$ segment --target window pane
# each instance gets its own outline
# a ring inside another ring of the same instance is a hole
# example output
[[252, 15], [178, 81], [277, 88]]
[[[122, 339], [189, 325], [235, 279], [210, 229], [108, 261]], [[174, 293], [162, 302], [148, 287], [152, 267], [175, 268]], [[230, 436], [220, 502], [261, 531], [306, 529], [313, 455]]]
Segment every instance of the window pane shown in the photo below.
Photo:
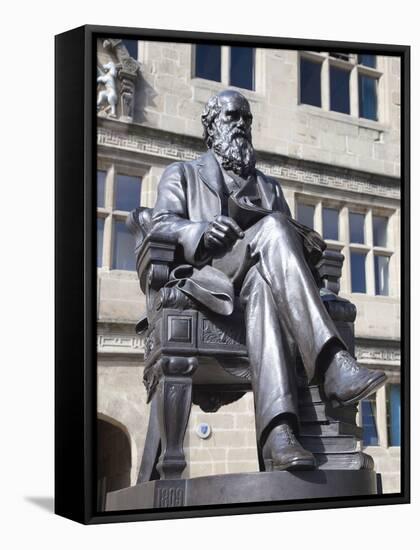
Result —
[[115, 198], [115, 209], [126, 211], [130, 211], [139, 206], [140, 202], [140, 189], [141, 179], [137, 177], [118, 174], [116, 179]]
[[388, 437], [388, 442], [390, 446], [400, 446], [401, 434], [400, 401], [401, 403], [400, 392], [400, 384], [389, 384], [387, 387], [387, 415]]
[[105, 205], [105, 188], [106, 172], [104, 171], [99, 171], [101, 170], [97, 171], [97, 207], [104, 207]]
[[379, 444], [378, 439], [377, 422], [376, 399], [376, 394], [361, 401], [362, 424], [363, 430], [363, 444], [366, 446], [375, 446]]
[[389, 296], [389, 257], [376, 255], [374, 256], [375, 278], [375, 294]]
[[319, 107], [321, 107], [321, 64], [307, 60], [308, 59], [301, 58], [300, 63], [300, 103], [312, 105]]
[[254, 88], [254, 49], [246, 47], [230, 47], [230, 84], [242, 88], [253, 90]]
[[349, 71], [332, 66], [330, 68], [330, 110], [343, 113], [349, 114], [350, 112], [349, 78], [350, 74]]
[[351, 264], [351, 291], [359, 293], [366, 293], [366, 285], [365, 262], [366, 256], [362, 253], [355, 252], [351, 252], [350, 256]]
[[365, 232], [364, 228], [365, 222], [365, 215], [363, 214], [354, 213], [350, 212], [349, 214], [350, 232], [350, 243], [360, 243], [365, 244]]
[[338, 223], [338, 217], [339, 213], [337, 209], [329, 208], [323, 208], [322, 212], [323, 224], [323, 237], [326, 239], [339, 240]]
[[195, 51], [195, 76], [209, 80], [217, 81], [221, 81], [221, 47], [216, 45], [197, 44]]
[[103, 256], [103, 243], [104, 223], [104, 219], [102, 218], [97, 218], [97, 267], [101, 267], [102, 266]]
[[368, 67], [376, 68], [376, 57], [375, 55], [365, 54], [360, 54], [362, 55], [358, 55], [358, 63]]
[[130, 56], [136, 60], [138, 59], [138, 41], [136, 40], [122, 40], [123, 43], [127, 49]]
[[358, 79], [359, 101], [359, 116], [366, 119], [377, 120], [377, 79], [364, 75], [359, 74]]
[[315, 207], [309, 205], [298, 203], [297, 206], [297, 220], [301, 223], [312, 229], [314, 228], [314, 213]]
[[113, 260], [112, 265], [113, 269], [118, 269], [134, 271], [135, 269], [135, 259], [134, 248], [135, 244], [133, 236], [125, 225], [125, 221], [115, 221], [114, 224]]
[[374, 246], [378, 246], [385, 247], [387, 246], [387, 234], [388, 218], [384, 217], [377, 216], [373, 216], [373, 242]]

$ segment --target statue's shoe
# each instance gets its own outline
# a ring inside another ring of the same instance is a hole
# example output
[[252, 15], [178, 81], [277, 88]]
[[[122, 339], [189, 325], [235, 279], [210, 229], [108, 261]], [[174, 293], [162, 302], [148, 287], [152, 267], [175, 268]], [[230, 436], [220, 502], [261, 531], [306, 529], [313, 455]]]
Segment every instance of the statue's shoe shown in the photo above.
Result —
[[263, 449], [263, 458], [266, 471], [280, 470], [312, 470], [316, 468], [316, 460], [312, 453], [304, 449], [296, 438], [291, 428], [288, 424], [282, 424], [273, 428], [268, 437]]
[[353, 357], [348, 352], [343, 350], [336, 353], [332, 361], [325, 374], [324, 383], [324, 391], [326, 398], [330, 401], [333, 406], [345, 406], [354, 404], [367, 397], [379, 389], [385, 383], [387, 378], [384, 372], [377, 370], [372, 370], [359, 365]]

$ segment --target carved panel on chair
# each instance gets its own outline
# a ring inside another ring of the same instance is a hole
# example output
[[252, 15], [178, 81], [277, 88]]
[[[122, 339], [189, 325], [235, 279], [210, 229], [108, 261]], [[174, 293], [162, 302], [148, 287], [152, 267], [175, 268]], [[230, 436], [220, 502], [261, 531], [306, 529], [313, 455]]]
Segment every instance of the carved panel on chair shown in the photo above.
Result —
[[208, 319], [202, 319], [202, 342], [210, 344], [237, 345], [239, 336], [238, 331], [235, 327], [224, 327], [224, 329], [218, 326], [217, 326]]
[[157, 345], [155, 333], [156, 335], [156, 331], [154, 325], [152, 328], [147, 331], [145, 340], [144, 351], [144, 359], [147, 360], [148, 358], [152, 353], [156, 347]]
[[243, 315], [233, 313], [230, 317], [223, 318], [219, 315], [216, 320], [210, 316], [203, 313], [199, 313], [199, 336], [198, 334], [199, 347], [205, 349], [212, 349], [217, 348], [219, 352], [223, 352], [223, 347], [230, 351], [243, 351], [246, 353], [245, 341], [246, 343]]
[[197, 324], [197, 312], [190, 310], [184, 310], [180, 312], [175, 309], [168, 309], [166, 308], [162, 310], [162, 351], [167, 352], [185, 349], [190, 351], [197, 346], [196, 328]]
[[177, 342], [192, 343], [192, 318], [188, 316], [177, 315], [175, 316], [169, 315], [167, 319], [168, 321], [168, 342]]

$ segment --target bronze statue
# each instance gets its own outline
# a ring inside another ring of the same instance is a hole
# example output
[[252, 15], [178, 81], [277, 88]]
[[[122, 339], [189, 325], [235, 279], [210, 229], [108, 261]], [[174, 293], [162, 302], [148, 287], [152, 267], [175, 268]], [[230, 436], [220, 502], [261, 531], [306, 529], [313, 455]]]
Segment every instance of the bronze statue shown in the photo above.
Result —
[[235, 294], [239, 296], [245, 313], [246, 337], [255, 403], [257, 435], [264, 459], [274, 470], [312, 469], [316, 467], [314, 455], [302, 447], [295, 436], [299, 430], [299, 419], [297, 407], [296, 354], [300, 354], [309, 381], [318, 380], [323, 383], [325, 397], [338, 407], [353, 404], [374, 392], [385, 383], [386, 377], [382, 371], [372, 371], [359, 365], [350, 354], [323, 304], [305, 255], [305, 248], [321, 246], [320, 237], [293, 220], [279, 183], [256, 169], [251, 133], [252, 117], [248, 100], [237, 91], [225, 90], [209, 100], [202, 116], [204, 138], [209, 150], [195, 161], [172, 163], [164, 173], [159, 184], [158, 195], [152, 218], [152, 225], [155, 230], [175, 236], [185, 262], [193, 267], [187, 283], [185, 278], [174, 276], [172, 283], [182, 280], [181, 290], [207, 307], [225, 315], [231, 313]]

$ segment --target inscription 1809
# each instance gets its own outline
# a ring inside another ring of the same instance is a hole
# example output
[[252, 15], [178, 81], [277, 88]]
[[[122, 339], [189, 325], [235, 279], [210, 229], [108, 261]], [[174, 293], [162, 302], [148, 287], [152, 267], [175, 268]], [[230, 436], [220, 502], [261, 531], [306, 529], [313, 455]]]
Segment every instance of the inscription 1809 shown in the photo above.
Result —
[[184, 506], [184, 488], [180, 487], [167, 487], [165, 488], [161, 487], [157, 489], [157, 506], [165, 508], [170, 507]]

